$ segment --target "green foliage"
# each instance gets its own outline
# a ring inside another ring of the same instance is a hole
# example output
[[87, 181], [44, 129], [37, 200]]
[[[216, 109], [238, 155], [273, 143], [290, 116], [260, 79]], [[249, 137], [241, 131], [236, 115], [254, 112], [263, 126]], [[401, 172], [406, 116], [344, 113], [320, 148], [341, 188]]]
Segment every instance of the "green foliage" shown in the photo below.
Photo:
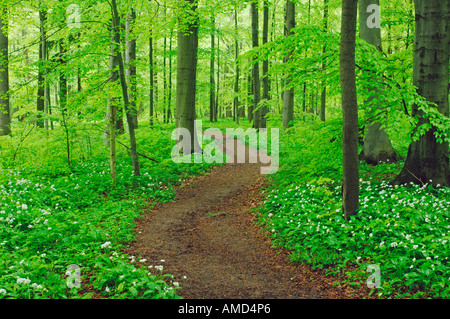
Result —
[[[162, 273], [160, 268], [146, 269], [137, 256], [131, 259], [122, 251], [134, 237], [134, 222], [142, 212], [158, 202], [171, 201], [173, 197], [173, 186], [186, 177], [200, 174], [209, 168], [211, 163], [177, 165], [170, 160], [170, 151], [174, 144], [170, 139], [172, 126], [163, 126], [151, 130], [143, 125], [143, 129], [139, 130], [138, 137], [141, 152], [158, 160], [160, 164], [142, 160], [142, 176], [134, 178], [126, 151], [119, 152], [116, 187], [111, 186], [107, 148], [96, 143], [97, 150], [103, 148], [84, 161], [74, 162], [69, 170], [63, 155], [56, 151], [60, 146], [57, 142], [60, 131], [52, 131], [52, 136], [45, 137], [46, 133], [36, 132], [23, 141], [20, 151], [21, 155], [15, 169], [9, 169], [2, 165], [0, 172], [0, 231], [2, 235], [0, 246], [0, 292], [0, 298], [88, 298], [99, 295], [106, 298], [177, 298], [176, 292], [178, 285], [171, 282], [170, 275]], [[82, 288], [68, 289], [66, 270], [72, 264], [80, 265]], [[14, 151], [4, 142], [2, 148], [4, 163], [10, 163], [10, 156]], [[78, 139], [74, 140], [75, 145], [84, 139], [84, 135], [78, 135]], [[37, 148], [33, 143], [43, 139]], [[42, 152], [33, 153], [38, 149]]]
[[450, 297], [449, 268], [450, 244], [449, 240], [450, 216], [448, 210], [450, 203], [450, 192], [449, 188], [433, 189], [431, 185], [415, 185], [393, 186], [388, 183], [401, 171], [402, 163], [373, 166], [360, 164], [360, 207], [357, 215], [347, 222], [342, 218], [341, 166], [341, 148], [339, 140], [339, 121], [331, 122], [325, 124], [297, 125], [281, 137], [280, 168], [278, 174], [273, 177], [266, 192], [264, 205], [258, 211], [260, 224], [269, 231], [275, 245], [287, 248], [293, 261], [325, 269], [328, 274], [339, 276], [352, 285], [366, 285], [366, 270], [369, 264], [380, 265], [381, 271], [382, 287], [371, 291], [381, 297], [408, 298], [446, 298]]

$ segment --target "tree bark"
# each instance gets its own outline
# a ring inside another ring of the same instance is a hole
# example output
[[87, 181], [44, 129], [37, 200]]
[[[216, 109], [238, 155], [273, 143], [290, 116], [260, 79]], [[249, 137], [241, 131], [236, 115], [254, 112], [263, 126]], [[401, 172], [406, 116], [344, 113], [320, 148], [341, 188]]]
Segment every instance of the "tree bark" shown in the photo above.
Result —
[[348, 220], [350, 216], [355, 215], [359, 205], [359, 172], [358, 149], [358, 111], [356, 89], [355, 62], [356, 23], [357, 19], [357, 2], [353, 0], [343, 0], [342, 8], [341, 31], [340, 56], [340, 66], [341, 88], [343, 116], [343, 184], [342, 188], [343, 194], [343, 214], [345, 219]]
[[[358, 158], [369, 164], [376, 165], [380, 163], [395, 162], [397, 159], [397, 155], [385, 130], [381, 128], [381, 123], [373, 122], [369, 119], [367, 119], [367, 128], [364, 139], [363, 148]], [[360, 38], [375, 47], [380, 51], [382, 51], [381, 30], [378, 26], [373, 27], [369, 27], [369, 23], [373, 16], [377, 12], [372, 13], [369, 6], [377, 6], [379, 9], [379, 0], [359, 0], [360, 30]], [[370, 90], [374, 92], [366, 103], [378, 98], [379, 95], [382, 94], [382, 88], [378, 88], [374, 86]], [[375, 16], [375, 19], [380, 18]]]
[[177, 84], [176, 107], [176, 127], [187, 129], [190, 133], [190, 141], [185, 141], [184, 150], [189, 150], [193, 152], [201, 151], [197, 141], [197, 136], [195, 128], [195, 124], [196, 112], [195, 108], [196, 98], [196, 84], [197, 62], [198, 36], [198, 19], [196, 11], [197, 6], [195, 0], [184, 0], [186, 7], [185, 11], [189, 17], [184, 21], [180, 21], [180, 27], [178, 31], [177, 66]]
[[39, 51], [38, 76], [37, 83], [38, 81], [37, 96], [37, 101], [36, 108], [37, 112], [36, 121], [36, 125], [41, 128], [44, 128], [44, 124], [43, 115], [45, 112], [45, 91], [44, 68], [46, 53], [46, 35], [44, 26], [46, 18], [46, 13], [43, 8], [39, 5], [40, 34]]
[[209, 108], [210, 122], [214, 122], [215, 114], [214, 116], [215, 108], [215, 89], [216, 91], [215, 84], [215, 38], [215, 18], [213, 15], [211, 18], [211, 43], [210, 64], [210, 103]]
[[154, 123], [154, 71], [153, 50], [153, 34], [152, 32], [149, 38], [149, 60], [150, 86], [149, 90], [150, 108], [150, 127], [153, 127]]
[[[294, 88], [292, 87], [290, 88], [285, 88], [283, 92], [283, 115], [282, 113], [283, 131], [290, 127], [292, 122], [294, 118]], [[286, 38], [292, 35], [292, 30], [295, 26], [295, 3], [290, 0], [287, 0], [286, 5], [285, 28], [285, 36]], [[288, 63], [291, 58], [292, 52], [289, 52], [284, 59], [284, 64]], [[291, 79], [289, 75], [285, 79], [285, 86], [289, 86]]]
[[113, 30], [115, 42], [115, 54], [116, 54], [119, 66], [119, 73], [120, 81], [122, 89], [122, 93], [124, 104], [124, 108], [126, 115], [127, 120], [130, 139], [130, 146], [131, 156], [133, 171], [134, 176], [140, 176], [139, 161], [137, 151], [136, 141], [135, 134], [135, 129], [131, 112], [130, 111], [130, 105], [127, 85], [126, 80], [125, 70], [123, 60], [120, 48], [121, 48], [120, 33], [120, 21], [117, 8], [116, 0], [112, 0], [113, 22]]
[[[322, 81], [321, 105], [320, 112], [320, 120], [325, 122], [326, 118], [326, 96], [327, 90], [326, 81]], [[323, 24], [324, 22], [323, 28], [323, 32], [326, 34], [328, 31], [328, 0], [324, 0], [324, 9]], [[324, 57], [322, 63], [322, 72], [325, 73], [326, 69], [325, 59], [325, 55], [327, 50], [327, 47], [325, 43], [323, 46], [323, 51]]]
[[233, 103], [234, 107], [235, 121], [239, 126], [239, 95], [238, 97], [239, 91], [239, 80], [240, 76], [239, 57], [239, 50], [238, 29], [238, 15], [237, 6], [236, 4], [234, 12], [235, 44], [235, 73], [234, 94], [235, 94]]
[[9, 70], [8, 66], [9, 62], [8, 51], [8, 20], [7, 16], [8, 12], [7, 5], [5, 4], [0, 4], [0, 136], [3, 136], [11, 134], [11, 120], [10, 116], [9, 93]]
[[132, 34], [135, 23], [136, 17], [136, 12], [132, 7], [131, 10], [127, 17], [126, 26], [127, 41], [126, 42], [126, 53], [125, 55], [126, 59], [128, 84], [129, 88], [129, 97], [131, 117], [133, 121], [134, 128], [137, 129], [138, 127], [137, 97], [137, 87], [136, 78], [137, 74], [136, 65], [136, 40]]
[[[449, 116], [449, 102], [448, 98], [449, 88], [449, 67], [450, 53], [449, 49], [450, 35], [449, 29], [450, 13], [450, 0], [415, 0], [416, 19], [415, 40], [413, 63], [413, 83], [417, 88], [417, 93], [430, 102], [435, 103], [438, 111], [445, 116]], [[433, 185], [450, 186], [449, 147], [447, 142], [439, 143], [435, 136], [436, 128], [432, 127], [431, 129], [410, 144], [406, 161], [402, 170], [393, 182], [397, 184], [413, 183], [418, 184], [429, 183]], [[418, 126], [429, 122], [417, 105], [412, 107], [412, 116], [419, 118]]]
[[[263, 67], [262, 86], [262, 99], [264, 104], [261, 108], [260, 121], [260, 128], [266, 128], [266, 117], [268, 110], [268, 106], [270, 98], [269, 93], [270, 88], [269, 85], [269, 63], [268, 59], [264, 59], [262, 69]], [[269, 24], [269, 0], [264, 0], [263, 21], [263, 25], [262, 44], [263, 46], [268, 42]]]
[[[260, 129], [261, 111], [257, 109], [259, 105], [261, 97], [260, 89], [261, 89], [260, 85], [259, 64], [258, 59], [255, 55], [253, 58], [253, 67], [252, 71], [253, 81], [253, 97], [254, 95], [253, 104], [253, 128]], [[258, 9], [256, 1], [252, 1], [251, 6], [252, 31], [252, 44], [253, 48], [259, 47], [259, 37], [258, 32], [259, 28]]]
[[172, 53], [171, 55], [172, 50], [172, 46], [173, 28], [170, 29], [169, 44], [169, 58], [168, 87], [168, 91], [167, 118], [167, 122], [172, 122]]

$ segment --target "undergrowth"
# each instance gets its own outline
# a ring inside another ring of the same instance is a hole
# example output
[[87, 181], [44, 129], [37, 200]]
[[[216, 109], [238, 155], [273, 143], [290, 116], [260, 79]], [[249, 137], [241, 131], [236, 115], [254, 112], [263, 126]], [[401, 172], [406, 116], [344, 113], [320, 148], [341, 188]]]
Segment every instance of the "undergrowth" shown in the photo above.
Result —
[[[64, 139], [60, 131], [38, 131], [24, 139], [22, 134], [0, 140], [1, 159], [0, 180], [0, 231], [2, 235], [0, 242], [0, 298], [152, 298], [178, 298], [176, 291], [182, 286], [177, 282], [173, 282], [171, 275], [163, 272], [163, 263], [147, 269], [137, 256], [130, 257], [122, 252], [134, 237], [134, 222], [144, 210], [155, 203], [173, 200], [173, 187], [184, 178], [201, 174], [211, 168], [211, 163], [175, 164], [171, 159], [171, 150], [175, 142], [170, 139], [172, 127], [163, 125], [152, 129], [140, 128], [137, 133], [139, 151], [155, 159], [158, 163], [141, 157], [141, 177], [132, 176], [131, 163], [127, 149], [118, 145], [117, 186], [112, 186], [109, 167], [108, 148], [103, 145], [103, 138], [94, 130], [71, 132], [71, 167], [68, 166]], [[80, 285], [74, 285], [74, 274], [69, 272], [71, 264], [80, 267]], [[127, 145], [126, 138], [120, 137], [123, 144]]]
[[[280, 139], [280, 168], [278, 174], [271, 176], [269, 186], [265, 193], [266, 200], [259, 212], [260, 222], [272, 235], [274, 244], [287, 248], [293, 261], [324, 269], [330, 274], [342, 277], [352, 287], [367, 287], [367, 280], [370, 274], [366, 272], [369, 265], [377, 265], [381, 271], [381, 288], [366, 289], [370, 295], [382, 298], [448, 298], [450, 294], [450, 223], [449, 219], [450, 189], [446, 188], [435, 189], [430, 185], [412, 185], [392, 186], [389, 182], [399, 173], [403, 162], [373, 166], [360, 163], [360, 205], [357, 215], [347, 222], [342, 217], [342, 194], [341, 190], [342, 162], [340, 133], [341, 121], [297, 125]], [[404, 153], [406, 147], [397, 142], [397, 146]]]

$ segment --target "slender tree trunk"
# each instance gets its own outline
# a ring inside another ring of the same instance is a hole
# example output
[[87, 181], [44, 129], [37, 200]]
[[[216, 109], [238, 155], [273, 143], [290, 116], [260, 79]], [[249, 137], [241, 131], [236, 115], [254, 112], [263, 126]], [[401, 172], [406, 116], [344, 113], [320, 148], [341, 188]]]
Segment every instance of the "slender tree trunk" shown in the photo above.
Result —
[[167, 62], [166, 58], [167, 54], [167, 37], [164, 37], [163, 44], [163, 123], [167, 123], [167, 112], [166, 108], [167, 102], [167, 67], [166, 69]]
[[222, 109], [219, 98], [220, 86], [220, 65], [221, 67], [220, 60], [220, 35], [218, 35], [217, 38], [217, 83], [216, 88], [217, 86], [216, 95], [216, 99], [215, 103], [216, 113], [215, 111], [216, 116], [215, 120], [217, 123], [217, 113], [219, 113], [221, 118], [223, 118]]
[[134, 176], [140, 176], [139, 161], [137, 151], [135, 134], [135, 130], [133, 120], [130, 110], [130, 105], [127, 85], [124, 65], [121, 52], [120, 31], [120, 24], [119, 13], [118, 15], [116, 0], [112, 0], [113, 20], [113, 30], [115, 41], [115, 53], [117, 57], [119, 66], [119, 71], [120, 81], [122, 89], [122, 94], [124, 102], [124, 108], [128, 124], [130, 140], [130, 147], [132, 163], [133, 171]]
[[69, 168], [71, 167], [71, 157], [70, 140], [69, 129], [67, 119], [67, 107], [68, 91], [68, 87], [65, 66], [66, 62], [65, 59], [65, 55], [67, 51], [64, 44], [63, 40], [60, 40], [59, 45], [59, 61], [61, 68], [59, 76], [59, 96], [60, 110], [62, 118], [62, 125], [64, 129], [66, 137], [66, 142], [67, 160]]
[[[286, 130], [291, 124], [294, 118], [294, 88], [293, 87], [289, 88], [285, 88], [283, 92], [283, 115], [282, 113], [283, 130]], [[295, 3], [290, 0], [286, 0], [286, 13], [285, 22], [286, 26], [285, 29], [285, 36], [286, 38], [292, 35], [292, 30], [295, 26]], [[289, 52], [284, 59], [284, 63], [288, 63], [291, 58], [292, 52]], [[289, 75], [285, 79], [285, 86], [289, 86], [291, 79]]]
[[[415, 6], [416, 18], [415, 39], [413, 62], [413, 83], [417, 88], [417, 93], [430, 102], [435, 103], [437, 111], [444, 115], [449, 117], [449, 102], [448, 98], [449, 88], [450, 30], [450, 0], [415, 0]], [[436, 129], [433, 125], [431, 129], [410, 144], [406, 161], [401, 172], [394, 180], [395, 184], [413, 183], [418, 184], [429, 183], [435, 186], [450, 186], [449, 142], [438, 142], [435, 135]], [[412, 116], [419, 118], [418, 127], [429, 122], [417, 105], [413, 105]]]
[[[253, 65], [253, 69], [252, 73], [253, 79], [253, 93], [254, 97], [253, 104], [253, 128], [260, 129], [261, 111], [257, 109], [259, 105], [261, 96], [260, 89], [260, 84], [259, 65], [258, 58], [255, 56], [252, 61]], [[252, 1], [251, 6], [252, 30], [252, 44], [253, 48], [259, 47], [259, 37], [258, 32], [259, 28], [258, 9], [256, 1]]]
[[133, 35], [133, 29], [135, 24], [136, 16], [136, 11], [132, 8], [127, 18], [126, 25], [126, 33], [127, 37], [126, 46], [126, 53], [125, 55], [126, 59], [128, 84], [129, 88], [129, 97], [131, 117], [133, 121], [134, 128], [137, 129], [138, 127], [137, 97], [137, 87], [136, 78], [137, 74], [136, 67], [136, 40]]
[[149, 61], [150, 85], [149, 92], [150, 98], [149, 96], [150, 102], [150, 127], [153, 127], [154, 123], [154, 71], [153, 50], [153, 31], [150, 32], [152, 32], [150, 37], [149, 38]]
[[184, 150], [194, 152], [201, 151], [197, 142], [195, 126], [196, 110], [195, 112], [196, 92], [197, 53], [198, 45], [198, 17], [196, 11], [197, 7], [194, 0], [184, 0], [186, 8], [184, 10], [189, 16], [187, 21], [179, 21], [182, 25], [178, 31], [177, 76], [176, 114], [176, 127], [187, 129], [190, 133], [190, 141], [184, 141]]
[[44, 126], [44, 121], [42, 118], [45, 111], [45, 91], [44, 68], [46, 52], [46, 36], [44, 26], [45, 21], [46, 17], [46, 13], [43, 8], [39, 5], [39, 12], [40, 30], [39, 55], [38, 72], [38, 76], [37, 83], [38, 81], [37, 96], [37, 111], [36, 122], [37, 126], [43, 128]]
[[342, 97], [343, 121], [343, 185], [342, 189], [343, 193], [343, 214], [345, 219], [348, 220], [350, 216], [355, 215], [359, 205], [359, 172], [358, 149], [358, 110], [356, 90], [355, 61], [356, 24], [357, 18], [357, 1], [351, 0], [343, 0], [342, 8], [341, 31], [340, 58], [341, 93]]
[[[108, 96], [107, 121], [108, 125], [104, 137], [105, 141], [105, 145], [109, 146], [110, 150], [110, 174], [113, 185], [116, 185], [117, 176], [116, 175], [116, 131], [117, 109], [118, 99], [115, 95], [115, 93], [112, 94], [115, 96]], [[116, 69], [118, 64], [117, 58], [114, 46], [111, 46], [110, 50], [109, 69], [109, 81], [113, 87], [118, 80], [118, 74]], [[114, 39], [114, 35], [112, 38]]]
[[[266, 128], [266, 117], [268, 110], [268, 106], [270, 98], [269, 93], [270, 88], [269, 85], [269, 63], [268, 59], [264, 59], [262, 69], [263, 67], [262, 86], [262, 94], [261, 98], [262, 98], [264, 104], [261, 108], [260, 121], [260, 128]], [[269, 27], [269, 0], [264, 0], [263, 3], [264, 7], [263, 14], [263, 26], [262, 43], [263, 47], [268, 41]]]
[[168, 105], [167, 114], [168, 122], [170, 121], [172, 124], [172, 54], [171, 56], [172, 48], [172, 44], [173, 30], [171, 27], [170, 31], [169, 46], [169, 58], [168, 87]]
[[252, 71], [251, 69], [248, 73], [247, 80], [247, 89], [248, 113], [248, 120], [250, 123], [253, 119], [253, 86]]
[[234, 95], [235, 93], [233, 105], [234, 103], [235, 120], [238, 125], [239, 123], [239, 95], [238, 97], [239, 91], [239, 80], [240, 76], [239, 59], [239, 51], [238, 30], [238, 15], [237, 6], [236, 4], [234, 12], [235, 42], [235, 74], [234, 93]]
[[[108, 98], [108, 103], [106, 116], [106, 120], [108, 128], [109, 133], [105, 132], [104, 139], [105, 145], [112, 147], [116, 146], [109, 143], [117, 136], [117, 123], [118, 103], [118, 99], [115, 93], [112, 93]], [[109, 83], [111, 84], [111, 88], [115, 88], [115, 84], [119, 79], [119, 75], [117, 69], [118, 64], [118, 60], [114, 46], [113, 44], [110, 48], [109, 69]], [[114, 41], [114, 35], [111, 27], [112, 41]], [[113, 128], [114, 132], [110, 129], [112, 124], [114, 124]]]
[[[327, 92], [326, 81], [322, 81], [321, 105], [320, 114], [320, 119], [321, 121], [325, 121], [326, 117], [325, 113], [326, 111], [326, 94]], [[323, 21], [324, 25], [323, 28], [323, 32], [326, 34], [328, 31], [328, 0], [324, 0], [324, 14]], [[327, 49], [327, 48], [325, 43], [323, 46], [323, 51], [324, 57], [322, 63], [322, 72], [325, 74], [326, 69], [325, 56]]]
[[10, 115], [9, 94], [9, 70], [8, 66], [9, 62], [8, 49], [8, 11], [7, 4], [2, 3], [0, 6], [0, 136], [3, 136], [11, 134], [11, 119]]
[[210, 65], [210, 106], [209, 108], [210, 122], [213, 122], [215, 117], [214, 118], [215, 108], [215, 72], [214, 67], [215, 69], [215, 18], [213, 15], [211, 18], [211, 44]]

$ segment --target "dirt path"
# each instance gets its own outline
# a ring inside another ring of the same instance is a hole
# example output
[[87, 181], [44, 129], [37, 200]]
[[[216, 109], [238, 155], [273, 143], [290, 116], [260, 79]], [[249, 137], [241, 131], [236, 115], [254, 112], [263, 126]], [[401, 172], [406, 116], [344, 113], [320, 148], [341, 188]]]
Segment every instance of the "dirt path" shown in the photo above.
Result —
[[[240, 164], [228, 164], [213, 169], [209, 174], [185, 182], [176, 190], [176, 201], [155, 206], [139, 220], [136, 227], [137, 240], [128, 249], [129, 254], [146, 258], [149, 265], [160, 265], [163, 258], [164, 271], [173, 275], [175, 281], [183, 282], [183, 287], [178, 294], [187, 299], [245, 299], [338, 298], [359, 298], [341, 286], [333, 287], [333, 278], [327, 278], [319, 271], [312, 271], [307, 268], [290, 264], [285, 253], [272, 248], [269, 240], [255, 224], [255, 216], [250, 212], [251, 208], [261, 203], [260, 189], [264, 184], [264, 175], [260, 175], [260, 165], [248, 163]], [[237, 151], [241, 151], [248, 148], [238, 142]], [[250, 156], [254, 156], [254, 150], [250, 150]]]

